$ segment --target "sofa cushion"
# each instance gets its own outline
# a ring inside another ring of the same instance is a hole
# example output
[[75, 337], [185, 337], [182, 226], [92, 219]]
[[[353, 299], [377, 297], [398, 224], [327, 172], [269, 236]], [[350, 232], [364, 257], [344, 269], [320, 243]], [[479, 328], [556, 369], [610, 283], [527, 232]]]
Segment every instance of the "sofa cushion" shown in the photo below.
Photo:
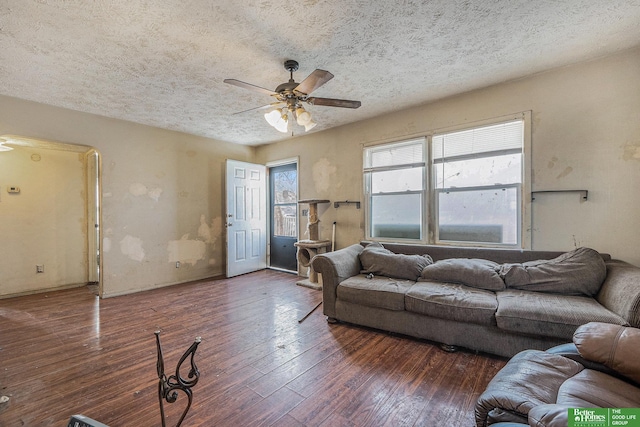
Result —
[[490, 411], [497, 409], [522, 415], [526, 419], [527, 415], [531, 409], [539, 405], [555, 403], [558, 389], [562, 383], [584, 369], [582, 365], [563, 356], [551, 354], [536, 350], [526, 350], [517, 354], [496, 374], [478, 400], [475, 407], [476, 425], [485, 426]]
[[337, 288], [337, 295], [338, 299], [357, 304], [373, 307], [383, 308], [390, 310], [401, 311], [405, 309], [405, 294], [409, 288], [415, 284], [415, 281], [404, 280], [381, 276], [377, 276], [369, 278], [364, 273], [347, 279], [340, 283]]
[[559, 388], [557, 403], [566, 406], [574, 408], [591, 408], [595, 407], [608, 408], [635, 408], [640, 407], [640, 393], [637, 386], [617, 378], [595, 370], [586, 369], [564, 382]]
[[426, 266], [422, 271], [419, 280], [436, 281], [452, 283], [459, 283], [476, 288], [491, 290], [501, 290], [505, 289], [505, 283], [498, 273], [500, 269], [500, 265], [490, 260], [478, 259], [454, 258], [451, 259], [441, 260]]
[[499, 273], [508, 288], [522, 289], [524, 290], [572, 295], [582, 295], [593, 296], [597, 294], [606, 276], [606, 265], [600, 254], [595, 250], [588, 248], [579, 248], [573, 251], [568, 252], [552, 260], [542, 260], [526, 262], [521, 264], [504, 264], [501, 268]]
[[563, 405], [553, 404], [544, 404], [531, 409], [528, 415], [528, 425], [544, 427], [568, 427], [568, 413], [569, 408]]
[[366, 246], [359, 256], [363, 268], [362, 273], [372, 273], [376, 275], [416, 281], [425, 267], [433, 262], [429, 255], [414, 255], [396, 254], [386, 249], [379, 242], [373, 242]]
[[640, 329], [609, 324], [592, 322], [579, 327], [574, 334], [573, 340], [581, 356], [588, 360], [603, 364], [628, 378], [640, 384], [640, 360], [638, 353], [640, 346]]
[[495, 313], [498, 305], [495, 293], [458, 284], [420, 281], [409, 289], [405, 297], [405, 305], [407, 311], [418, 313], [437, 318], [448, 319], [456, 321], [491, 325], [495, 325]]
[[499, 328], [514, 332], [560, 338], [570, 341], [577, 327], [583, 324], [593, 321], [623, 325], [627, 324], [623, 318], [601, 306], [595, 299], [583, 296], [572, 296], [551, 294], [518, 290], [507, 290], [497, 292], [498, 308], [496, 314], [496, 320]]

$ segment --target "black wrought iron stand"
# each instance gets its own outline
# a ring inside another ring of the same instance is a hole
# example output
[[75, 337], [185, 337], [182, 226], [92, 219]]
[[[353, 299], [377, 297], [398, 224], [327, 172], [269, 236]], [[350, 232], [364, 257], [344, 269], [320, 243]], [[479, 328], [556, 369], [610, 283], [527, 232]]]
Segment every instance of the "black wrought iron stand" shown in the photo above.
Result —
[[[194, 342], [181, 357], [176, 367], [175, 375], [166, 376], [164, 372], [164, 363], [160, 339], [160, 331], [155, 331], [156, 342], [157, 346], [157, 370], [159, 379], [158, 394], [162, 423], [162, 427], [166, 427], [163, 401], [165, 400], [169, 403], [174, 403], [178, 397], [178, 391], [184, 392], [188, 398], [188, 403], [179, 420], [176, 425], [176, 427], [180, 426], [191, 406], [192, 402], [192, 393], [191, 388], [195, 386], [198, 381], [200, 374], [195, 363], [194, 358], [197, 348], [201, 341], [201, 337], [196, 337]], [[190, 369], [186, 380], [180, 374], [180, 369], [184, 361], [190, 357]]]

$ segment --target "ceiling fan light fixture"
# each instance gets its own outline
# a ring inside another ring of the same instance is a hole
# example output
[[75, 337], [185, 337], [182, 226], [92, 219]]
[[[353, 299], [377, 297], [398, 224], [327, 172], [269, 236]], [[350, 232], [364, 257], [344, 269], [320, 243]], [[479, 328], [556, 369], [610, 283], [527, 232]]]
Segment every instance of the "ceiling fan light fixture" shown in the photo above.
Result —
[[358, 109], [362, 102], [342, 99], [309, 97], [311, 93], [332, 79], [334, 75], [326, 70], [316, 69], [299, 84], [293, 79], [293, 72], [298, 70], [298, 63], [294, 60], [287, 60], [284, 64], [285, 68], [290, 74], [289, 81], [281, 84], [273, 91], [251, 84], [234, 79], [225, 79], [224, 83], [251, 90], [275, 97], [276, 102], [260, 107], [244, 111], [249, 111], [257, 109], [272, 108], [276, 105], [286, 104], [281, 110], [277, 108], [265, 114], [265, 118], [268, 123], [282, 133], [288, 133], [294, 120], [299, 126], [304, 126], [306, 132], [318, 125], [312, 119], [312, 115], [302, 107], [301, 103], [305, 102], [312, 105]]
[[317, 123], [310, 119], [308, 123], [304, 125], [305, 129], [305, 132], [307, 132], [312, 129], [317, 125]]
[[273, 127], [280, 132], [284, 133], [288, 133], [288, 115], [284, 114], [279, 110], [276, 109], [269, 112], [264, 115], [266, 121]]
[[297, 121], [298, 125], [306, 127], [312, 120], [311, 114], [302, 107], [298, 107], [295, 111], [296, 113]]
[[279, 111], [280, 110], [272, 110], [272, 111], [265, 113], [264, 116], [265, 120], [272, 126], [275, 127], [278, 120], [281, 120], [281, 115]]
[[277, 131], [284, 133], [288, 133], [289, 129], [289, 123], [288, 116], [286, 112], [283, 112], [280, 119], [275, 127]]

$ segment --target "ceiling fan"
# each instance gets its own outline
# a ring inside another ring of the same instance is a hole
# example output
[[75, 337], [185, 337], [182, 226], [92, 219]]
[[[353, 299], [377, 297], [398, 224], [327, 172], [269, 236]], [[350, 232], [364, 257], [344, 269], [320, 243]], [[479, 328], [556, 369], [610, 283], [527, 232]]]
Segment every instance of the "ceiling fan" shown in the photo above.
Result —
[[310, 94], [335, 76], [329, 72], [324, 70], [316, 69], [300, 83], [295, 82], [292, 74], [300, 68], [298, 62], [294, 60], [286, 60], [283, 67], [290, 73], [289, 81], [281, 84], [273, 91], [254, 85], [234, 79], [224, 79], [225, 83], [266, 94], [274, 97], [276, 101], [266, 105], [235, 113], [239, 114], [249, 111], [272, 108], [272, 110], [264, 115], [267, 122], [281, 132], [288, 133], [290, 119], [294, 118], [298, 124], [305, 127], [305, 131], [312, 129], [316, 124], [312, 119], [311, 114], [303, 108], [303, 104], [348, 108], [357, 108], [361, 106], [361, 102], [357, 101], [328, 98], [311, 97]]

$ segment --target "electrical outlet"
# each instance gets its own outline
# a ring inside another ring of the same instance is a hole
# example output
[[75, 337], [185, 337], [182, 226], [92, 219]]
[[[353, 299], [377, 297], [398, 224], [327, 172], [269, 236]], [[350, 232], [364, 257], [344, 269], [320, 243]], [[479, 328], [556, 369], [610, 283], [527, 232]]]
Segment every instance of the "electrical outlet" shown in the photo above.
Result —
[[36, 265], [36, 273], [44, 273], [44, 265]]
[[181, 264], [180, 261], [177, 261], [176, 264], [176, 268], [180, 268]]

